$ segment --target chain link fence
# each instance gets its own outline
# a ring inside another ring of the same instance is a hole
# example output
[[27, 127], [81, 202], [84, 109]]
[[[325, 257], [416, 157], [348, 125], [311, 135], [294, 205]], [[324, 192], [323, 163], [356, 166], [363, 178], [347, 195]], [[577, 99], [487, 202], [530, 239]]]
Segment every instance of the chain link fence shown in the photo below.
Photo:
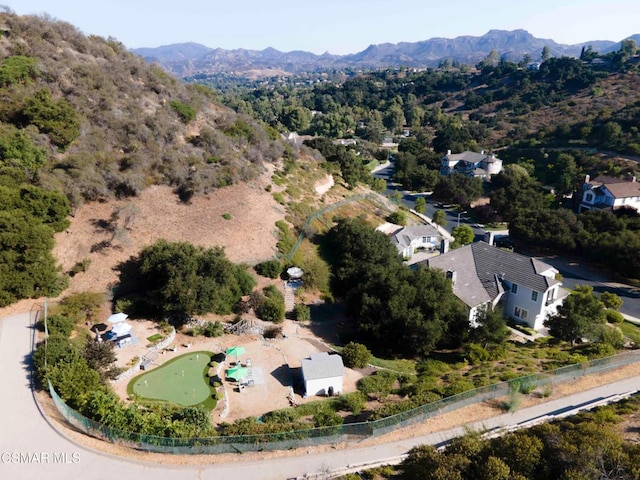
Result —
[[283, 450], [318, 445], [357, 441], [381, 435], [390, 431], [423, 422], [428, 419], [470, 405], [506, 396], [523, 384], [532, 389], [565, 382], [587, 375], [601, 373], [631, 364], [640, 360], [640, 350], [634, 350], [610, 357], [598, 359], [483, 387], [474, 389], [379, 420], [334, 426], [276, 433], [255, 435], [223, 436], [204, 438], [176, 438], [153, 436], [119, 430], [98, 423], [85, 417], [68, 406], [58, 395], [49, 382], [49, 391], [60, 414], [73, 426], [80, 431], [95, 437], [141, 450], [163, 453], [186, 454], [209, 454]]

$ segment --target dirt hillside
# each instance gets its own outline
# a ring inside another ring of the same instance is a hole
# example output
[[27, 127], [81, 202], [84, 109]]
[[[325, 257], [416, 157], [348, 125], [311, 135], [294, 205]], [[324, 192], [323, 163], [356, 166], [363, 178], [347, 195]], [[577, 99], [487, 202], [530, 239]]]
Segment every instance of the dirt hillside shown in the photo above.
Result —
[[148, 187], [139, 197], [125, 200], [86, 204], [75, 211], [69, 228], [56, 236], [54, 255], [65, 272], [71, 270], [75, 264], [84, 260], [90, 261], [87, 271], [78, 274], [71, 278], [69, 288], [64, 294], [81, 291], [105, 291], [117, 278], [113, 268], [120, 262], [139, 252], [142, 247], [149, 245], [160, 239], [189, 242], [204, 247], [223, 246], [230, 261], [253, 264], [273, 257], [276, 251], [276, 241], [275, 222], [284, 217], [284, 208], [275, 202], [265, 188], [269, 181], [269, 174], [264, 174], [259, 180], [250, 183], [235, 185], [218, 190], [206, 196], [194, 198], [190, 204], [181, 203], [169, 187], [159, 186]]

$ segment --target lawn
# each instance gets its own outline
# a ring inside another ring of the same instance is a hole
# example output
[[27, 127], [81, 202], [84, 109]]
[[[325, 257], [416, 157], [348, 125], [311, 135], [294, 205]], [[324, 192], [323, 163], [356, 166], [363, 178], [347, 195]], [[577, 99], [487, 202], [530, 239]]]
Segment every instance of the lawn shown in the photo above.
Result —
[[619, 325], [624, 335], [630, 339], [635, 343], [640, 345], [640, 330], [639, 326], [627, 321], [626, 321]]
[[153, 343], [163, 338], [163, 335], [159, 333], [157, 333], [148, 337], [147, 336], [147, 341], [150, 341], [148, 342]]
[[209, 364], [214, 354], [207, 351], [198, 351], [177, 357], [150, 371], [133, 378], [128, 385], [127, 390], [129, 396], [133, 394], [141, 400], [159, 401], [175, 403], [184, 406], [193, 406], [200, 405], [208, 409], [215, 408], [216, 400], [212, 397], [214, 391], [209, 384], [209, 379], [206, 375], [209, 369]]

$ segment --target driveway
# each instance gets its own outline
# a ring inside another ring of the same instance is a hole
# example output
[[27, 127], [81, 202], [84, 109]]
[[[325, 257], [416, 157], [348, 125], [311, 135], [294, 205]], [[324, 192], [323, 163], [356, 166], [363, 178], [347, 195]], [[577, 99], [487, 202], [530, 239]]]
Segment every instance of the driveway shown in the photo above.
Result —
[[[70, 478], [90, 480], [135, 478], [139, 480], [187, 480], [191, 479], [232, 480], [280, 480], [299, 477], [311, 473], [342, 469], [348, 466], [398, 458], [414, 446], [427, 443], [439, 444], [464, 432], [465, 426], [424, 436], [376, 446], [359, 448], [355, 444], [348, 449], [331, 449], [327, 452], [294, 457], [268, 458], [252, 461], [241, 461], [216, 465], [216, 456], [211, 456], [211, 464], [192, 466], [168, 466], [131, 461], [87, 449], [74, 443], [54, 430], [41, 413], [33, 397], [28, 374], [33, 331], [30, 326], [29, 314], [22, 314], [0, 320], [0, 363], [3, 375], [3, 391], [0, 415], [0, 477], [14, 480], [66, 480]], [[590, 401], [637, 389], [640, 377], [634, 377], [597, 388], [466, 426], [474, 429], [491, 428], [522, 423], [553, 412], [561, 412]]]

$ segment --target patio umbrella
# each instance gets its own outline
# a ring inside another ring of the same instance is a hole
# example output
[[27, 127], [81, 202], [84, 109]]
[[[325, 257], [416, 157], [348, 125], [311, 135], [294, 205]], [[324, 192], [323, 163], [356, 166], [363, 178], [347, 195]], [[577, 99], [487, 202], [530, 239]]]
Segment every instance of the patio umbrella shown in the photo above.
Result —
[[237, 361], [239, 356], [244, 354], [245, 353], [245, 349], [244, 347], [236, 346], [237, 347], [232, 347], [226, 350], [226, 355], [229, 356], [235, 356], [236, 358], [236, 363]]
[[233, 379], [237, 381], [248, 376], [248, 369], [244, 367], [236, 367], [227, 370], [227, 377]]
[[115, 323], [122, 322], [128, 318], [128, 315], [124, 313], [115, 313], [110, 316], [107, 320], [112, 323]]

